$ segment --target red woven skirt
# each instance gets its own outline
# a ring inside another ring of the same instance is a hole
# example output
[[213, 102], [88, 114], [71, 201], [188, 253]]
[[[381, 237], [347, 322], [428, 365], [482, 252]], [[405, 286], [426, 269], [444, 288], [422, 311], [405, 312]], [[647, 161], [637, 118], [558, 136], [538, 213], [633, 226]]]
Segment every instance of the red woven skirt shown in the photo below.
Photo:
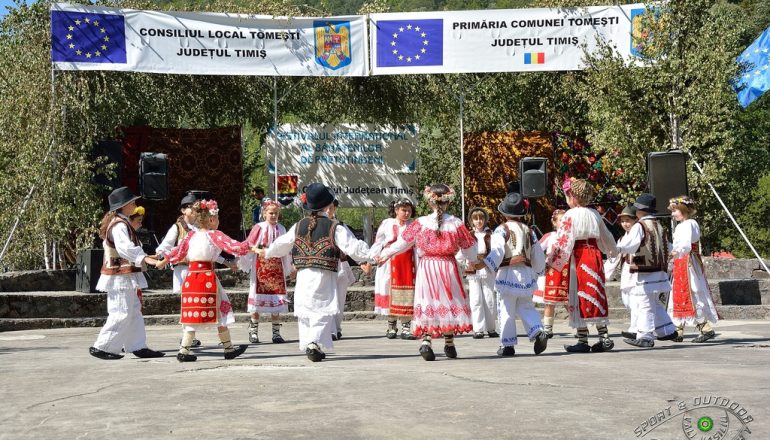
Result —
[[573, 252], [576, 270], [578, 305], [581, 318], [587, 321], [604, 319], [608, 318], [608, 301], [605, 293], [603, 265], [601, 253], [596, 244], [596, 239], [576, 240]]
[[181, 316], [180, 323], [192, 325], [217, 325], [219, 321], [219, 315], [217, 281], [212, 262], [193, 261], [189, 263], [189, 270], [182, 286], [181, 303]]

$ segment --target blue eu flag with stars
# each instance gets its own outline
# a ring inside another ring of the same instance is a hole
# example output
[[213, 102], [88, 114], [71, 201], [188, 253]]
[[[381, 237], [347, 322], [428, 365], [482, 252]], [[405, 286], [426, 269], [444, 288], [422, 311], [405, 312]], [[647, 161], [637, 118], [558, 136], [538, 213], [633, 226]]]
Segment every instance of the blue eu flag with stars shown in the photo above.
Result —
[[735, 89], [738, 90], [738, 99], [741, 106], [745, 108], [770, 88], [770, 27], [739, 56], [737, 62], [748, 65], [748, 70], [735, 81]]
[[422, 20], [377, 20], [377, 46], [376, 67], [383, 67], [439, 66], [443, 64], [443, 19], [426, 19]]
[[126, 63], [125, 21], [122, 15], [76, 12], [66, 11], [51, 11], [51, 56], [53, 62], [121, 63]]

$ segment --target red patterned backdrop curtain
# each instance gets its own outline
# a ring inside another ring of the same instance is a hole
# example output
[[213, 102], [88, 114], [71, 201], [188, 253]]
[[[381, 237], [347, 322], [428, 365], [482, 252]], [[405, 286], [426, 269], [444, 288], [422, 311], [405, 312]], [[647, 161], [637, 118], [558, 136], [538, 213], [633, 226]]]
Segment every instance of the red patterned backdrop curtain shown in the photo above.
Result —
[[149, 214], [152, 224], [145, 222], [145, 227], [155, 230], [160, 240], [167, 229], [172, 225], [179, 214], [179, 202], [188, 190], [200, 190], [209, 191], [218, 202], [220, 209], [220, 230], [233, 237], [240, 239], [241, 221], [241, 211], [240, 200], [243, 189], [241, 139], [239, 126], [208, 129], [180, 129], [156, 128], [145, 126], [123, 127], [123, 184], [139, 195], [138, 165], [140, 153], [144, 152], [165, 153], [169, 160], [169, 199], [164, 201], [154, 201], [140, 200], [140, 204], [153, 211]]

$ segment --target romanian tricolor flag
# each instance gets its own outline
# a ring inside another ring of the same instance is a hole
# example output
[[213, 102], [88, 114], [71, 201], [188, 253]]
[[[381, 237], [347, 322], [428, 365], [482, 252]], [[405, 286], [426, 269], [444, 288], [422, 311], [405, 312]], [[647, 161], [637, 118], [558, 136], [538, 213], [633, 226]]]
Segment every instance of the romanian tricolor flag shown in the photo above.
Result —
[[545, 64], [545, 52], [534, 52], [532, 53], [524, 53], [524, 64]]

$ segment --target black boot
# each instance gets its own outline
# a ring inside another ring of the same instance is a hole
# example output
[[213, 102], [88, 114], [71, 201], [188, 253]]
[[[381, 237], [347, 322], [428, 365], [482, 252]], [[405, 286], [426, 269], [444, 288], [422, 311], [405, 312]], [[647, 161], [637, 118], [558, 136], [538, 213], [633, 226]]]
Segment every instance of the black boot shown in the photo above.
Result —
[[589, 353], [591, 350], [591, 346], [584, 342], [581, 341], [574, 345], [564, 345], [565, 350], [570, 353]]
[[497, 355], [503, 357], [513, 357], [515, 354], [515, 348], [512, 346], [507, 346], [505, 347], [500, 347], [497, 351]]
[[540, 331], [536, 336], [534, 344], [534, 353], [537, 355], [541, 354], [542, 352], [546, 350], [549, 337], [545, 331]]
[[423, 343], [420, 347], [419, 351], [424, 360], [429, 361], [434, 361], [435, 359], [435, 354], [432, 349], [431, 344], [427, 343]]
[[188, 354], [184, 354], [180, 352], [181, 353], [178, 353], [176, 357], [179, 362], [194, 362], [197, 360], [197, 356], [192, 354], [186, 353]]
[[105, 360], [115, 360], [123, 358], [125, 356], [111, 353], [93, 347], [89, 347], [89, 353], [93, 356]]
[[224, 354], [224, 359], [229, 360], [234, 359], [244, 353], [248, 347], [249, 346], [245, 344], [243, 345], [239, 345], [238, 347], [231, 351], [225, 351]]

